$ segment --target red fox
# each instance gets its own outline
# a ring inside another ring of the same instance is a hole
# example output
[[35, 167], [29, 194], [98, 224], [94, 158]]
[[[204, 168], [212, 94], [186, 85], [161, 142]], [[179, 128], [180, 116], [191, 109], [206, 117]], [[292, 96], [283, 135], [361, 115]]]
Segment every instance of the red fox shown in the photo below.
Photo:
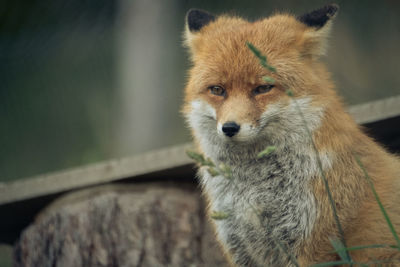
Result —
[[[223, 175], [211, 175], [206, 166], [200, 166], [199, 173], [201, 184], [209, 203], [209, 210], [227, 213], [226, 219], [215, 220], [216, 235], [233, 264], [241, 266], [308, 266], [316, 263], [341, 260], [331, 244], [332, 240], [344, 240], [347, 247], [377, 244], [390, 245], [397, 244], [379, 207], [361, 166], [366, 169], [385, 208], [395, 228], [400, 231], [400, 161], [368, 137], [347, 113], [335, 91], [329, 73], [319, 59], [325, 53], [327, 40], [333, 19], [338, 11], [338, 5], [331, 4], [298, 17], [287, 14], [278, 14], [253, 22], [237, 17], [223, 15], [215, 16], [205, 11], [193, 9], [188, 12], [186, 19], [185, 43], [189, 50], [192, 63], [186, 88], [183, 112], [190, 127], [199, 151], [217, 165], [224, 164], [230, 167], [231, 176], [229, 180]], [[350, 251], [350, 256], [354, 262], [372, 263], [387, 260], [396, 261], [389, 266], [400, 266], [400, 250], [387, 246], [382, 248], [372, 248]], [[257, 58], [246, 46], [246, 42], [253, 44], [266, 56], [270, 65], [276, 68], [276, 72], [269, 71], [261, 66]], [[342, 232], [338, 229], [326, 186], [320, 174], [324, 173], [331, 192]], [[276, 150], [260, 159], [257, 154], [272, 145]], [[265, 75], [270, 77], [276, 82], [270, 84], [264, 80]], [[293, 92], [293, 96], [286, 94], [287, 88]]]

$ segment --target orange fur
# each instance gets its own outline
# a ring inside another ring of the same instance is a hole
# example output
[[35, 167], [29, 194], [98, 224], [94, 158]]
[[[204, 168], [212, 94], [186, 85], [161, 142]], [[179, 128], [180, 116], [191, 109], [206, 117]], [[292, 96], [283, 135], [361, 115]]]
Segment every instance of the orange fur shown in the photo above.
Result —
[[[311, 134], [319, 152], [329, 152], [333, 159], [332, 165], [326, 174], [344, 231], [347, 247], [374, 244], [386, 244], [395, 245], [395, 241], [386, 223], [364, 175], [353, 155], [358, 155], [373, 181], [376, 189], [396, 229], [400, 230], [400, 166], [398, 158], [390, 154], [368, 137], [345, 111], [340, 99], [333, 90], [334, 86], [329, 74], [319, 59], [324, 50], [328, 28], [319, 31], [303, 24], [290, 15], [278, 14], [269, 18], [253, 22], [249, 22], [237, 17], [221, 16], [195, 33], [187, 33], [186, 40], [191, 52], [193, 64], [185, 91], [185, 104], [183, 110], [187, 115], [191, 110], [190, 103], [196, 99], [203, 99], [216, 110], [218, 121], [224, 122], [232, 120], [257, 124], [258, 119], [267, 106], [278, 101], [290, 101], [284, 89], [290, 88], [296, 96], [312, 96], [312, 105], [325, 108], [321, 126]], [[316, 177], [310, 185], [317, 203], [318, 211], [317, 221], [309, 239], [305, 241], [297, 258], [302, 267], [315, 263], [340, 259], [333, 252], [328, 237], [337, 234], [337, 229], [325, 187], [321, 177]], [[398, 250], [388, 249], [368, 249], [351, 252], [354, 261], [367, 262], [376, 259], [400, 259]], [[257, 59], [245, 46], [247, 40], [267, 55], [269, 64], [277, 68], [277, 73], [271, 73], [261, 67]], [[251, 91], [257, 86], [265, 83], [260, 79], [266, 75], [276, 79], [276, 86], [268, 93], [251, 97]], [[207, 88], [212, 85], [222, 85], [229, 93], [229, 98], [224, 98], [210, 94]]]

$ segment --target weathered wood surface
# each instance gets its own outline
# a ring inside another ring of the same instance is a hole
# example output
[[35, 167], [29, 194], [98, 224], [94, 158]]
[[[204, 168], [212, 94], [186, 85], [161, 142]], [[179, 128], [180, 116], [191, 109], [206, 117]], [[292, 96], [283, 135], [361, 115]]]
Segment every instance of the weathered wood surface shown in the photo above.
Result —
[[121, 266], [223, 266], [227, 265], [207, 219], [205, 219], [203, 203], [194, 185], [178, 186], [174, 184], [150, 184], [143, 185], [112, 185], [95, 188], [72, 193], [58, 200], [40, 213], [34, 223], [24, 230], [19, 241], [15, 247], [14, 265], [31, 267], [42, 266], [62, 267]]
[[400, 115], [400, 95], [396, 96], [365, 103], [352, 106], [349, 109], [349, 113], [351, 114], [358, 124], [364, 124], [383, 120], [395, 117]]
[[117, 181], [121, 179], [132, 177], [136, 177], [147, 174], [175, 168], [183, 166], [191, 165], [192, 161], [186, 156], [184, 151], [190, 148], [192, 144], [185, 144], [172, 147], [160, 149], [156, 151], [151, 151], [139, 155], [96, 163], [85, 166], [32, 177], [7, 183], [0, 183], [0, 205], [23, 200], [67, 191]]

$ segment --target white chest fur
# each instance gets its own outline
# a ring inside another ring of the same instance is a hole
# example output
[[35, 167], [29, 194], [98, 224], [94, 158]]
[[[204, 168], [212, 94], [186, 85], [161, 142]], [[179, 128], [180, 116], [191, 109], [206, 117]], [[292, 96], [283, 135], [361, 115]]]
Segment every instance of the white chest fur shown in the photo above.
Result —
[[[221, 140], [216, 133], [216, 124], [215, 111], [204, 103], [197, 102], [188, 118], [190, 124], [195, 129], [195, 133], [207, 157], [211, 158], [216, 163], [223, 163], [231, 167], [232, 173], [232, 178], [228, 179], [222, 176], [213, 177], [207, 172], [206, 167], [202, 167], [199, 172], [203, 187], [210, 199], [211, 210], [221, 211], [229, 215], [226, 219], [216, 221], [217, 233], [220, 239], [229, 250], [237, 264], [243, 266], [289, 266], [290, 262], [287, 252], [295, 256], [300, 243], [309, 236], [313, 228], [317, 215], [317, 210], [315, 200], [310, 188], [310, 183], [320, 172], [310, 138], [300, 115], [293, 102], [285, 106], [279, 105], [271, 106], [262, 116], [261, 120], [264, 124], [260, 133], [261, 137], [253, 142], [228, 142]], [[310, 99], [301, 99], [296, 103], [301, 109], [310, 130], [315, 130], [319, 125], [323, 110], [309, 107]], [[269, 145], [273, 145], [277, 148], [273, 153], [261, 159], [257, 159], [256, 154]], [[330, 162], [328, 155], [320, 155], [323, 160], [323, 168], [329, 168]], [[278, 249], [284, 247], [285, 251]]]
[[211, 210], [221, 211], [229, 215], [225, 220], [216, 220], [217, 232], [219, 237], [233, 253], [236, 262], [242, 265], [254, 264], [263, 265], [268, 262], [274, 266], [286, 266], [281, 264], [287, 264], [287, 257], [276, 247], [284, 245], [286, 250], [294, 254], [300, 242], [309, 236], [313, 227], [317, 214], [315, 199], [309, 187], [309, 183], [316, 174], [312, 173], [316, 168], [314, 159], [309, 155], [294, 155], [287, 152], [283, 155], [273, 154], [261, 160], [253, 161], [244, 161], [236, 165], [231, 165], [232, 175], [231, 179], [221, 176], [211, 177], [205, 169], [201, 170], [201, 181], [211, 201]]

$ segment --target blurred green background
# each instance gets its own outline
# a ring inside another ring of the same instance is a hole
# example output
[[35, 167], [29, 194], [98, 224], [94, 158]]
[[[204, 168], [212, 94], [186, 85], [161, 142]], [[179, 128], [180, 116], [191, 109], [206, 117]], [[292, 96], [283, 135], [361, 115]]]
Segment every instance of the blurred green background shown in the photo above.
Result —
[[[182, 92], [185, 82], [185, 71], [188, 66], [186, 50], [181, 46], [185, 12], [192, 7], [202, 8], [215, 13], [228, 12], [254, 19], [269, 15], [276, 11], [289, 11], [297, 15], [323, 5], [326, 1], [193, 1], [173, 0], [165, 1], [127, 0], [114, 1], [106, 0], [87, 1], [69, 0], [18, 0], [4, 1], [0, 5], [0, 73], [1, 77], [0, 94], [0, 182], [12, 180], [116, 157], [125, 156], [190, 140], [179, 110], [182, 103]], [[399, 94], [400, 75], [399, 77], [400, 1], [337, 1], [341, 7], [332, 34], [328, 56], [324, 60], [328, 63], [339, 89], [349, 105]]]
[[[182, 103], [182, 95], [188, 63], [186, 51], [182, 46], [182, 34], [185, 14], [188, 9], [194, 7], [205, 9], [216, 14], [227, 12], [247, 17], [252, 20], [266, 16], [278, 11], [289, 11], [295, 14], [301, 14], [324, 5], [328, 1], [228, 0], [223, 1], [199, 0], [115, 0], [1, 0], [0, 8], [0, 183], [113, 158], [136, 154], [153, 149], [189, 141], [190, 137], [179, 111]], [[372, 1], [343, 1], [337, 1], [341, 8], [333, 29], [328, 56], [324, 58], [333, 74], [340, 92], [348, 104], [355, 104], [400, 94], [400, 52], [400, 2], [394, 0]], [[0, 246], [0, 266], [9, 266], [10, 247]]]

